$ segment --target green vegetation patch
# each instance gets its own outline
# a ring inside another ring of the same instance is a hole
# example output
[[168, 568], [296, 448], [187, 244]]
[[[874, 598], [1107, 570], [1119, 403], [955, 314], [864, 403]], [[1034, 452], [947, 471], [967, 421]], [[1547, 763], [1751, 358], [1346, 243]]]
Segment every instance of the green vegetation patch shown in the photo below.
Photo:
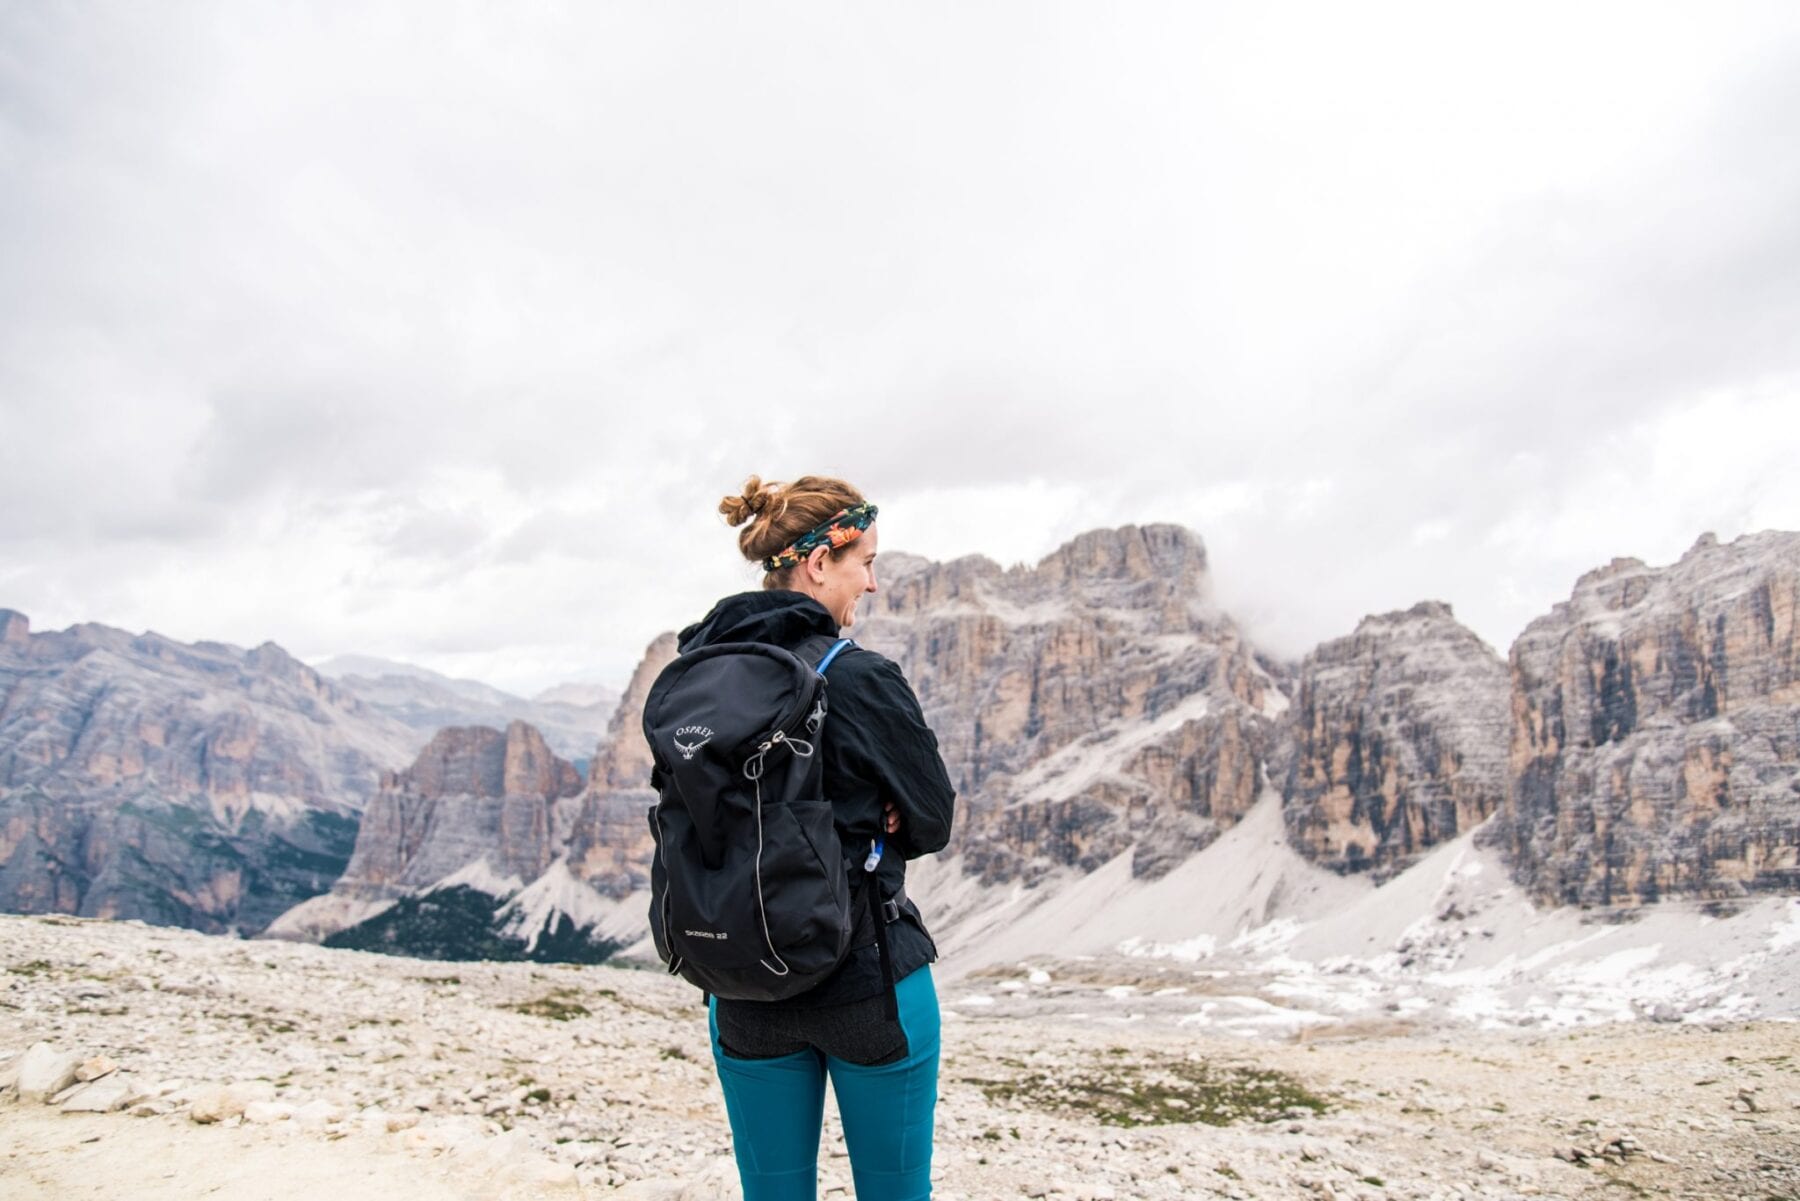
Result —
[[9, 974], [28, 976], [35, 976], [48, 973], [53, 970], [53, 965], [47, 960], [39, 959], [14, 964], [8, 967]]
[[1220, 1126], [1243, 1122], [1272, 1122], [1287, 1117], [1290, 1110], [1303, 1109], [1318, 1115], [1329, 1109], [1330, 1100], [1310, 1091], [1294, 1077], [1267, 1069], [1194, 1060], [1178, 1060], [1155, 1063], [1130, 1063], [1107, 1057], [1044, 1070], [1028, 1069], [1009, 1079], [963, 1078], [963, 1082], [979, 1086], [990, 1101], [1066, 1113], [1118, 1127], [1197, 1123]]
[[566, 1021], [589, 1016], [590, 1011], [573, 998], [578, 995], [571, 990], [559, 989], [539, 998], [504, 1006], [508, 1009], [531, 1016], [536, 1016], [558, 1021]]
[[368, 951], [441, 961], [528, 960], [550, 963], [600, 964], [623, 945], [589, 936], [560, 914], [554, 927], [542, 932], [529, 950], [524, 940], [498, 932], [496, 910], [500, 902], [485, 893], [461, 885], [403, 899], [376, 917], [330, 935], [322, 941], [325, 947]]

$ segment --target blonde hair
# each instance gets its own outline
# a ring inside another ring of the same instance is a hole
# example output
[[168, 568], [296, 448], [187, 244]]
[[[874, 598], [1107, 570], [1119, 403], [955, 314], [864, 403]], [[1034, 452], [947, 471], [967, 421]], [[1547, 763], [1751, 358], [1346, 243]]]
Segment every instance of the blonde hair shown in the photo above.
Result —
[[[862, 493], [845, 481], [833, 477], [806, 475], [788, 483], [769, 481], [753, 475], [748, 478], [740, 495], [723, 496], [717, 509], [733, 527], [749, 523], [739, 536], [739, 548], [747, 560], [758, 564], [790, 546], [802, 536], [848, 508], [865, 503]], [[786, 586], [795, 567], [791, 566], [764, 574], [763, 588], [778, 588]], [[841, 547], [831, 552], [834, 556], [847, 548]]]

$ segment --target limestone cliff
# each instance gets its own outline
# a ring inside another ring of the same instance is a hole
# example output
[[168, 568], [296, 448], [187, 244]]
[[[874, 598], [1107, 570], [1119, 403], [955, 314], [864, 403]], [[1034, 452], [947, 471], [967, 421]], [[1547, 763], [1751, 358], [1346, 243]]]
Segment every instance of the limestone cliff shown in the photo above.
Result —
[[588, 784], [574, 812], [567, 840], [567, 861], [575, 875], [605, 896], [620, 897], [647, 886], [653, 845], [646, 814], [657, 798], [649, 785], [652, 762], [651, 750], [642, 733], [642, 713], [650, 689], [661, 669], [676, 656], [676, 638], [671, 632], [654, 640], [634, 673], [592, 761]]
[[555, 755], [535, 727], [515, 721], [503, 732], [478, 726], [442, 729], [407, 770], [387, 773], [364, 813], [351, 861], [330, 892], [284, 914], [268, 933], [288, 937], [320, 937], [370, 920], [402, 898], [460, 885], [489, 897], [489, 911], [543, 875], [560, 851], [556, 815], [557, 804], [581, 791], [582, 781], [573, 766]]
[[1531, 623], [1512, 646], [1510, 778], [1507, 809], [1512, 858], [1521, 880], [1545, 903], [1617, 904], [1679, 896], [1727, 898], [1758, 891], [1800, 890], [1800, 534], [1767, 531], [1722, 545], [1706, 534], [1674, 565], [1657, 569], [1624, 557], [1580, 577], [1569, 600]]
[[217, 932], [257, 930], [289, 906], [330, 886], [351, 851], [357, 816], [384, 768], [404, 761], [409, 736], [401, 727], [367, 709], [270, 642], [249, 651], [217, 643], [182, 644], [153, 633], [136, 635], [92, 623], [34, 635], [22, 614], [0, 610], [0, 909], [141, 919]]
[[1294, 703], [1287, 715], [1283, 802], [1289, 839], [1308, 858], [1342, 872], [1370, 871], [1380, 880], [1410, 865], [1422, 851], [1472, 828], [1502, 806], [1507, 784], [1508, 678], [1505, 663], [1441, 602], [1424, 600], [1410, 609], [1366, 617], [1349, 636], [1326, 642], [1305, 656], [1299, 668]]
[[[1251, 805], [1282, 697], [1231, 619], [1213, 605], [1204, 548], [1194, 534], [1171, 525], [1085, 533], [1032, 567], [1004, 568], [979, 556], [940, 564], [905, 555], [882, 556], [882, 590], [866, 600], [853, 637], [899, 662], [917, 692], [959, 793], [957, 827], [951, 849], [988, 880], [1010, 880], [1039, 867], [1068, 866], [1084, 870], [1128, 851], [1139, 874], [1157, 875], [1231, 825]], [[676, 651], [670, 635], [650, 647], [603, 741], [571, 835], [569, 865], [588, 884], [613, 897], [645, 886], [652, 844], [644, 814], [655, 799], [648, 786], [651, 759], [638, 722], [648, 687]]]
[[1138, 875], [1159, 875], [1233, 824], [1252, 804], [1283, 697], [1230, 617], [1215, 607], [1204, 545], [1181, 526], [1155, 525], [1084, 533], [1037, 564], [1007, 569], [978, 556], [942, 564], [884, 555], [886, 580], [854, 630], [859, 642], [894, 657], [914, 685], [959, 792], [959, 818], [951, 853], [962, 852], [969, 868], [987, 880], [1009, 880], [1055, 864], [1086, 870], [1127, 851]]

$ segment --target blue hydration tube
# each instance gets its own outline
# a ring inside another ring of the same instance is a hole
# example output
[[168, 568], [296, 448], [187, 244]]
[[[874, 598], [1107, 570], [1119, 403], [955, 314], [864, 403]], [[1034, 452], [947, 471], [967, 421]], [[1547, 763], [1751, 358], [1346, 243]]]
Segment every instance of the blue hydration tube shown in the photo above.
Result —
[[863, 864], [863, 869], [866, 873], [875, 871], [882, 857], [885, 845], [885, 836], [878, 836], [873, 842], [869, 853]]

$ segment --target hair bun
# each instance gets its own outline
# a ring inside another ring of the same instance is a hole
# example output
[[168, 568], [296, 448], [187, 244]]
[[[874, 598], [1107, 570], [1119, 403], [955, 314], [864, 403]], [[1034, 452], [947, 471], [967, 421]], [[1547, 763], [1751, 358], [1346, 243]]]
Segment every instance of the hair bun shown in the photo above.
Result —
[[778, 488], [764, 485], [759, 476], [752, 475], [747, 480], [740, 495], [729, 495], [722, 498], [718, 507], [720, 513], [724, 515], [731, 526], [738, 526], [764, 513], [775, 499]]

